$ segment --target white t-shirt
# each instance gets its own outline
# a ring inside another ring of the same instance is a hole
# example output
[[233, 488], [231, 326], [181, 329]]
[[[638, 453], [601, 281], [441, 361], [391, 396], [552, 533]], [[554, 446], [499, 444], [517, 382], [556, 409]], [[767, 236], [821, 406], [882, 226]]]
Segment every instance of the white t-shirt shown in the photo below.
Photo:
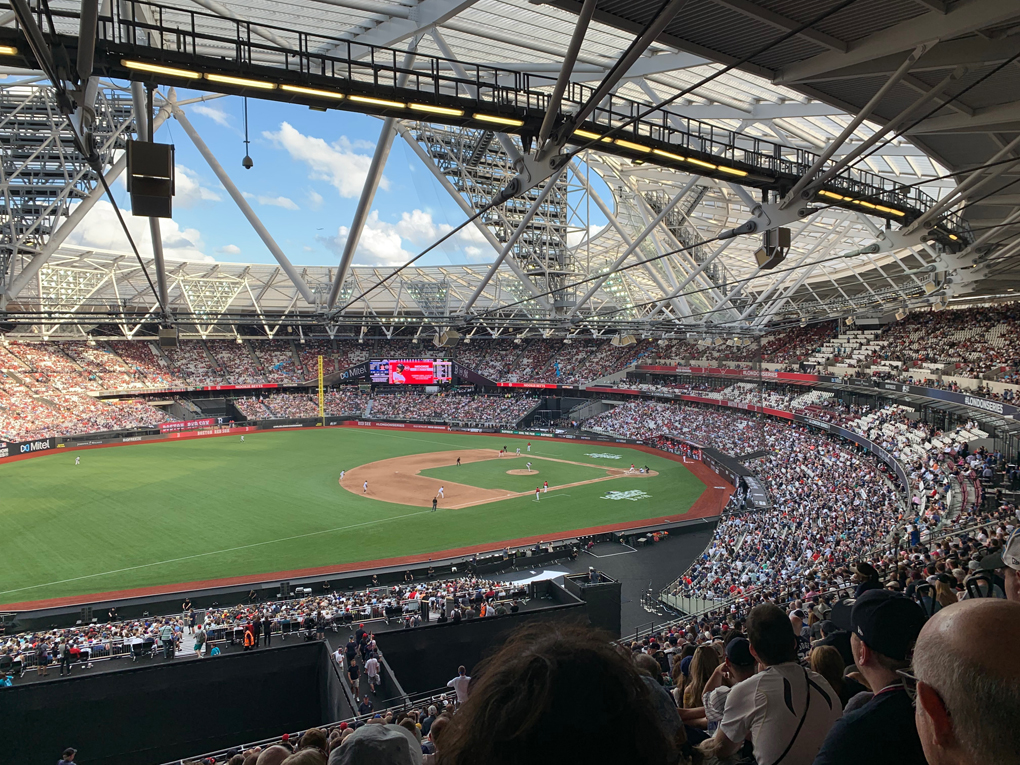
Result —
[[455, 690], [458, 703], [462, 703], [466, 701], [468, 697], [468, 688], [470, 680], [469, 676], [457, 676], [446, 684]]
[[366, 661], [365, 666], [366, 673], [371, 679], [379, 676], [379, 663], [377, 659], [372, 657]]
[[810, 700], [805, 721], [791, 748], [783, 760], [783, 765], [811, 765], [832, 725], [842, 714], [842, 707], [838, 696], [823, 677], [792, 662], [773, 666], [732, 687], [727, 697], [723, 719], [719, 727], [730, 741], [741, 742], [750, 734], [757, 762], [763, 765], [773, 765], [783, 754], [793, 739], [804, 713], [809, 678], [811, 682]]

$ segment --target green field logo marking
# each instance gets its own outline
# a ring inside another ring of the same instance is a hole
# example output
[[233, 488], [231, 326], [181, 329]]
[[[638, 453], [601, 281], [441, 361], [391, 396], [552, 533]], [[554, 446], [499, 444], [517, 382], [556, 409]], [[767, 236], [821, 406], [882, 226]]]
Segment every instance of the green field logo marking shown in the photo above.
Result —
[[618, 500], [624, 500], [635, 501], [646, 498], [650, 498], [652, 496], [641, 490], [632, 490], [628, 491], [608, 491], [601, 499]]
[[621, 455], [617, 454], [607, 453], [586, 453], [585, 455], [593, 458], [610, 459], [618, 460], [621, 459]]

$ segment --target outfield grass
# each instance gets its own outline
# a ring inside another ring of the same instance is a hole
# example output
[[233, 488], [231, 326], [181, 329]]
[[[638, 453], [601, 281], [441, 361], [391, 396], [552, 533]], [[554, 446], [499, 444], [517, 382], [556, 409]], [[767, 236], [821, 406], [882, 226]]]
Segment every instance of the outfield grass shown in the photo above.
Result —
[[[533, 454], [608, 466], [649, 465], [659, 477], [615, 479], [551, 493], [539, 503], [525, 496], [469, 508], [436, 512], [375, 500], [341, 489], [337, 482], [339, 470], [397, 456], [455, 449], [495, 448], [520, 441], [488, 436], [334, 428], [247, 435], [244, 445], [235, 437], [185, 440], [60, 453], [0, 465], [0, 525], [4, 544], [0, 562], [0, 604], [5, 603], [414, 555], [607, 524], [648, 519], [685, 512], [703, 491], [703, 485], [681, 463], [621, 447], [565, 441], [533, 441]], [[638, 501], [601, 500], [607, 490], [627, 490], [640, 487], [648, 496]], [[585, 452], [619, 454], [620, 460], [586, 456]], [[534, 478], [524, 477], [526, 491], [534, 486]]]
[[[449, 482], [455, 482], [487, 489], [501, 489], [514, 492], [532, 491], [544, 481], [548, 481], [551, 487], [606, 477], [607, 472], [601, 469], [523, 455], [519, 457], [505, 457], [494, 460], [464, 464], [460, 466], [447, 466], [420, 471], [422, 475]], [[536, 475], [508, 475], [509, 470], [526, 470], [529, 460], [532, 464], [532, 470], [538, 471]]]

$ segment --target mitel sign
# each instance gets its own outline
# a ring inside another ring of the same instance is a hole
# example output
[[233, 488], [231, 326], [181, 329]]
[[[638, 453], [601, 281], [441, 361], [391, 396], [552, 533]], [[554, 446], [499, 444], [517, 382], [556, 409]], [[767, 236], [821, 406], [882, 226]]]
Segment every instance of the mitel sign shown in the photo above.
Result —
[[45, 450], [52, 448], [50, 439], [46, 439], [30, 442], [26, 442], [19, 445], [21, 453], [28, 453]]

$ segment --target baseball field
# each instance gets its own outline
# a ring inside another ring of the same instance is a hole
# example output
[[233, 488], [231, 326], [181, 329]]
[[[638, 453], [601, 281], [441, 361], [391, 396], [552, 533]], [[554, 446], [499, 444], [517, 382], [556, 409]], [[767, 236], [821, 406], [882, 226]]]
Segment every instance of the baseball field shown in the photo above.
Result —
[[681, 461], [618, 444], [533, 439], [529, 453], [526, 439], [499, 436], [345, 428], [249, 433], [242, 444], [238, 435], [70, 451], [0, 465], [0, 522], [4, 548], [0, 560], [0, 604], [19, 604], [84, 595], [271, 574], [304, 572], [323, 567], [361, 568], [368, 562], [406, 562], [506, 541], [562, 536], [564, 532], [650, 520], [681, 520], [707, 488]]

